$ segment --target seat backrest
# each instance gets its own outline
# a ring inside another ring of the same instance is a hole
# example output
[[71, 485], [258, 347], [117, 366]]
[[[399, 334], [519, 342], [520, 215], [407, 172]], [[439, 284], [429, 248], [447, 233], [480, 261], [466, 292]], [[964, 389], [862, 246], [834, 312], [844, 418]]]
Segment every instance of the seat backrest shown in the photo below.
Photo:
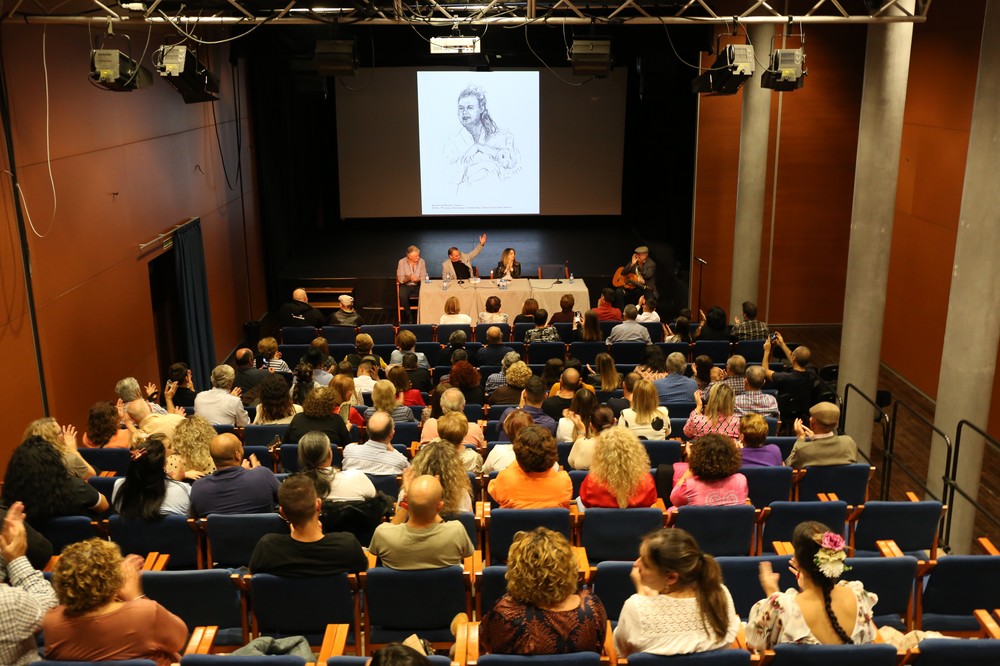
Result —
[[199, 537], [186, 516], [176, 515], [167, 515], [156, 521], [148, 521], [136, 518], [126, 519], [119, 515], [111, 515], [108, 520], [108, 531], [111, 540], [118, 544], [123, 554], [136, 554], [144, 556], [151, 552], [170, 553], [168, 567], [173, 570], [199, 569]]
[[372, 643], [380, 643], [378, 629], [391, 629], [394, 633], [401, 631], [422, 635], [421, 631], [447, 629], [456, 614], [464, 611], [466, 606], [462, 567], [452, 566], [437, 569], [400, 571], [384, 567], [370, 568], [366, 574], [365, 601], [373, 634], [370, 638]]
[[807, 521], [816, 521], [828, 526], [834, 533], [843, 534], [847, 511], [847, 505], [845, 501], [827, 502], [793, 502], [778, 501], [770, 503], [770, 512], [763, 527], [762, 548], [763, 553], [774, 553], [773, 541], [791, 541], [793, 531], [799, 523]]
[[571, 322], [557, 322], [553, 324], [559, 334], [560, 338], [564, 343], [569, 344], [574, 341], [573, 340], [574, 335]]
[[645, 355], [646, 344], [642, 342], [615, 342], [610, 347], [609, 352], [613, 358], [616, 364], [638, 364], [642, 362]]
[[[605, 342], [601, 341], [577, 341], [570, 344], [570, 357], [579, 359], [583, 364], [592, 364], [596, 362], [596, 356], [607, 351], [607, 346]], [[538, 362], [533, 356], [531, 362]]]
[[321, 335], [326, 339], [329, 344], [345, 344], [354, 345], [357, 332], [353, 326], [324, 326], [321, 330]]
[[556, 446], [557, 450], [557, 457], [558, 463], [562, 469], [570, 470], [571, 469], [569, 465], [568, 458], [570, 452], [573, 446], [573, 442], [557, 442]]
[[256, 425], [246, 425], [244, 432], [244, 437], [243, 441], [245, 446], [269, 446], [275, 437], [280, 437], [282, 442], [289, 427], [289, 424], [278, 424]]
[[506, 592], [506, 577], [507, 567], [502, 565], [485, 566], [477, 578], [479, 585], [477, 592], [477, 609], [478, 617], [481, 618], [494, 607], [496, 603]]
[[462, 330], [466, 332], [468, 342], [473, 340], [472, 326], [468, 324], [441, 324], [437, 326], [437, 341], [443, 343], [447, 343], [452, 332], [456, 330]]
[[81, 541], [98, 536], [90, 517], [86, 516], [60, 516], [51, 518], [43, 523], [34, 525], [35, 529], [46, 537], [52, 544], [54, 553], [59, 554], [65, 546]]
[[770, 562], [773, 572], [779, 574], [779, 589], [783, 590], [796, 587], [796, 581], [789, 569], [790, 556], [768, 555], [751, 557], [735, 556], [726, 556], [715, 558], [722, 570], [724, 583], [729, 590], [734, 602], [736, 613], [745, 621], [752, 607], [765, 596], [761, 590], [759, 576], [759, 566], [761, 562]]
[[[293, 327], [282, 327], [280, 333], [280, 339], [282, 344], [309, 344], [317, 335], [317, 329], [311, 326], [295, 326]], [[331, 341], [329, 337], [325, 339]]]
[[489, 564], [505, 564], [510, 545], [516, 532], [543, 526], [560, 533], [571, 539], [570, 517], [568, 509], [556, 508], [544, 509], [492, 509], [487, 535], [489, 552]]
[[575, 498], [579, 496], [582, 484], [588, 473], [588, 470], [569, 470], [568, 473], [570, 477], [573, 489], [571, 496]]
[[807, 466], [805, 475], [798, 480], [798, 500], [803, 501], [813, 501], [818, 499], [818, 493], [834, 493], [842, 500], [851, 505], [857, 505], [864, 504], [867, 496], [870, 465], [865, 462], [856, 464], [821, 466]]
[[289, 367], [294, 369], [309, 348], [309, 344], [280, 344], [279, 349], [282, 360], [286, 361]]
[[635, 587], [630, 578], [633, 562], [615, 561], [598, 562], [592, 582], [593, 591], [603, 602], [609, 620], [617, 622], [624, 602], [635, 593]]
[[599, 326], [605, 339], [609, 336], [613, 328], [618, 325], [622, 323], [622, 320], [613, 320], [609, 321], [601, 320], [599, 322]]
[[554, 664], [560, 666], [599, 666], [601, 656], [594, 652], [578, 652], [553, 655], [538, 655], [530, 656], [489, 654], [480, 656], [478, 663], [487, 666], [524, 666], [528, 664], [536, 664], [543, 665]]
[[466, 404], [463, 411], [466, 417], [469, 422], [476, 422], [484, 418], [484, 409], [482, 404]]
[[434, 324], [401, 324], [398, 330], [410, 330], [415, 336], [418, 343], [433, 342], [434, 338]]
[[123, 448], [92, 448], [80, 447], [78, 450], [83, 459], [95, 468], [98, 472], [103, 471], [114, 471], [117, 476], [124, 476], [127, 472], [131, 458], [129, 449]]
[[535, 342], [526, 346], [526, 354], [533, 364], [543, 363], [553, 358], [564, 359], [566, 354], [566, 347], [564, 343], [560, 342]]
[[586, 550], [589, 561], [593, 563], [609, 560], [624, 560], [633, 561], [639, 557], [639, 547], [643, 536], [663, 526], [663, 512], [656, 508], [636, 508], [616, 509], [591, 507], [584, 512], [581, 530], [581, 544]]
[[514, 324], [512, 336], [514, 341], [523, 342], [524, 341], [525, 333], [535, 327], [534, 322], [519, 322]]
[[397, 497], [399, 493], [400, 484], [398, 476], [393, 474], [385, 475], [379, 475], [365, 474], [375, 487], [377, 491], [380, 491], [393, 498]]
[[689, 437], [684, 432], [684, 427], [687, 422], [687, 417], [670, 417], [671, 436], [678, 437], [684, 441], [689, 441]]
[[[938, 560], [926, 581], [922, 597], [922, 608], [925, 629], [960, 629], [963, 624], [969, 629], [975, 630], [979, 627], [972, 615], [974, 610], [982, 608], [989, 609], [996, 607], [1000, 594], [1000, 556], [982, 555], [949, 555]], [[952, 616], [936, 618], [939, 622], [929, 623], [927, 615]]]
[[697, 340], [694, 345], [694, 356], [706, 355], [710, 357], [714, 363], [718, 363], [725, 364], [730, 356], [731, 344], [729, 341], [721, 340]]
[[663, 342], [655, 344], [663, 351], [665, 357], [669, 356], [671, 353], [678, 352], [684, 355], [686, 359], [690, 360], [690, 345], [685, 342], [680, 342], [672, 343]]
[[511, 329], [509, 324], [505, 323], [478, 323], [475, 328], [475, 341], [482, 343], [487, 343], [487, 333], [488, 329], [495, 326], [501, 330], [501, 339], [505, 341], [509, 340], [511, 335]]
[[774, 647], [775, 657], [771, 664], [777, 666], [895, 666], [897, 657], [896, 648], [888, 643], [862, 645], [809, 645], [779, 644]]
[[746, 360], [748, 364], [758, 364], [762, 362], [763, 358], [763, 340], [742, 340], [737, 343], [736, 354], [743, 356]]
[[942, 511], [942, 503], [935, 501], [914, 502], [902, 501], [894, 502], [870, 501], [865, 503], [865, 507], [854, 528], [854, 545], [856, 550], [867, 551], [877, 551], [876, 541], [882, 539], [892, 539], [903, 552], [930, 551], [934, 547]]
[[770, 436], [766, 438], [766, 444], [776, 444], [781, 452], [782, 460], [787, 459], [791, 452], [798, 437], [790, 436]]
[[34, 666], [95, 666], [100, 664], [104, 664], [116, 666], [157, 666], [157, 662], [151, 660], [141, 659], [132, 659], [128, 660], [104, 661], [95, 662], [89, 661], [55, 661], [43, 660], [32, 662]]
[[635, 653], [628, 656], [628, 663], [640, 666], [749, 666], [751, 657], [750, 652], [746, 650], [724, 648], [713, 651], [683, 655], [674, 655], [667, 657], [646, 653]]
[[234, 568], [247, 566], [254, 549], [262, 536], [272, 533], [289, 534], [289, 526], [276, 512], [265, 514], [211, 514], [205, 520], [205, 527], [211, 560], [208, 564], [226, 568]]
[[863, 583], [866, 591], [874, 593], [878, 596], [878, 603], [875, 609], [876, 615], [898, 615], [902, 617], [907, 615], [913, 593], [918, 562], [915, 557], [858, 557], [848, 558], [845, 562], [847, 567], [841, 577], [842, 580], [857, 580]]
[[938, 639], [926, 639], [920, 642], [918, 646], [920, 655], [912, 662], [915, 666], [994, 666], [1000, 663], [1000, 640], [981, 639], [975, 640], [955, 640], [944, 638]]
[[242, 642], [225, 644], [246, 644], [248, 637], [242, 636], [247, 624], [241, 614], [241, 605], [240, 593], [229, 572], [221, 569], [203, 569], [187, 571], [146, 571], [142, 573], [143, 593], [183, 620], [190, 631], [199, 626], [218, 626], [221, 633], [231, 630], [239, 630], [238, 637]]
[[420, 424], [413, 422], [401, 422], [395, 424], [395, 431], [390, 441], [394, 444], [409, 444], [414, 441], [419, 441], [420, 437]]
[[750, 500], [755, 507], [762, 508], [776, 501], [789, 501], [791, 497], [792, 481], [794, 472], [791, 468], [782, 466], [746, 466], [739, 469], [747, 480]]
[[678, 510], [675, 526], [685, 530], [692, 534], [703, 551], [715, 556], [730, 555], [750, 555], [753, 540], [755, 511], [752, 505], [737, 505], [735, 506], [682, 506]]
[[680, 442], [673, 440], [640, 440], [649, 455], [651, 468], [656, 468], [659, 464], [672, 465], [676, 462], [680, 462], [682, 457], [682, 446]]
[[311, 644], [317, 644], [317, 637], [321, 641], [327, 624], [355, 624], [355, 595], [348, 574], [302, 578], [292, 578], [263, 574], [254, 574], [250, 579], [250, 591], [253, 613], [259, 634], [272, 636], [305, 635]]
[[639, 322], [645, 327], [649, 333], [651, 341], [655, 344], [656, 343], [663, 342], [664, 338], [664, 332], [662, 322]]
[[[194, 654], [183, 656], [180, 662], [181, 666], [304, 666], [308, 663], [304, 658], [291, 655], [276, 655], [258, 656], [223, 654]], [[113, 662], [117, 664], [125, 662]]]
[[360, 333], [364, 333], [370, 335], [375, 345], [386, 344], [393, 345], [395, 337], [395, 327], [391, 324], [377, 324], [373, 325], [363, 325], [359, 327]]
[[87, 482], [101, 493], [107, 500], [110, 506], [112, 499], [113, 491], [115, 482], [122, 477], [110, 477], [92, 476], [87, 479]]

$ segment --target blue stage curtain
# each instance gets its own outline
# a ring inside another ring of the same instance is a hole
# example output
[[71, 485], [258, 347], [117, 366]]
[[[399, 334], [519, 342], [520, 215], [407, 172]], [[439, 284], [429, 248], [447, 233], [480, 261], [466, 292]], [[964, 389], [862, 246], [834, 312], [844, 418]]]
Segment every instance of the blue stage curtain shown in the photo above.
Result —
[[203, 390], [210, 386], [210, 374], [215, 365], [215, 352], [207, 283], [207, 278], [200, 220], [196, 219], [174, 233], [174, 241], [178, 296], [183, 314], [189, 364], [195, 384]]

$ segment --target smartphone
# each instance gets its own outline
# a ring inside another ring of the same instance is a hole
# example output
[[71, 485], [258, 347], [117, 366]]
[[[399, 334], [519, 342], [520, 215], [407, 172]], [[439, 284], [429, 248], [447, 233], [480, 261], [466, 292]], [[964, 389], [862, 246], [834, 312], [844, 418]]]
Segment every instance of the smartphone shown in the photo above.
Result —
[[778, 341], [777, 334], [773, 333], [770, 336], [770, 342], [775, 345]]

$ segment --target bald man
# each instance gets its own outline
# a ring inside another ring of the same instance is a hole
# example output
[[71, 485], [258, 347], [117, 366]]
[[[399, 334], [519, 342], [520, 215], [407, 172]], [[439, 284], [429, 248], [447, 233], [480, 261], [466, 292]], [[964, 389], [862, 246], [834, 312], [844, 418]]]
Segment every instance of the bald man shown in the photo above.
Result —
[[389, 413], [377, 410], [370, 418], [367, 425], [369, 440], [359, 444], [349, 444], [344, 448], [342, 469], [347, 470], [356, 469], [367, 474], [378, 475], [398, 475], [409, 466], [409, 461], [392, 446], [391, 442], [394, 431], [394, 421]]
[[435, 476], [424, 475], [415, 478], [405, 486], [405, 501], [409, 516], [408, 522], [398, 524], [382, 523], [376, 528], [369, 547], [369, 552], [379, 557], [383, 565], [400, 570], [430, 569], [462, 564], [463, 558], [473, 555], [474, 547], [463, 525], [458, 521], [444, 521], [438, 513], [443, 505], [441, 484]]
[[194, 517], [202, 517], [215, 513], [235, 514], [240, 513], [269, 513], [275, 510], [279, 483], [271, 470], [261, 465], [254, 455], [245, 460], [242, 444], [236, 436], [230, 433], [216, 435], [210, 443], [210, 453], [216, 466], [215, 472], [196, 481], [191, 489], [191, 512]]
[[298, 288], [292, 292], [292, 301], [283, 305], [279, 311], [279, 322], [281, 327], [296, 327], [311, 326], [315, 328], [320, 328], [325, 325], [325, 320], [321, 312], [309, 305], [307, 294], [304, 289]]
[[255, 368], [256, 355], [250, 348], [241, 348], [234, 354], [235, 366], [235, 375], [233, 386], [241, 389], [245, 404], [260, 403], [255, 391], [252, 395], [256, 399], [248, 400], [248, 394], [252, 391], [270, 374], [269, 370]]
[[558, 421], [563, 415], [563, 411], [569, 408], [573, 397], [577, 390], [583, 388], [579, 371], [574, 368], [567, 368], [562, 374], [560, 378], [559, 389], [555, 395], [546, 399], [542, 404], [541, 408], [545, 413], [558, 423]]
[[496, 366], [500, 365], [506, 354], [513, 351], [513, 349], [503, 344], [503, 338], [501, 329], [496, 326], [492, 326], [487, 329], [486, 338], [486, 344], [476, 352], [475, 360], [477, 366]]

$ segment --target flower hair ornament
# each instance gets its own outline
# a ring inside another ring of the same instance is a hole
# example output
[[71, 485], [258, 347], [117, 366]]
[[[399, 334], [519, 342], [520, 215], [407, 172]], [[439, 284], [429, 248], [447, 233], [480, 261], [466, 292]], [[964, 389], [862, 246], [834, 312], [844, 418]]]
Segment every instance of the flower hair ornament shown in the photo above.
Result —
[[837, 580], [845, 571], [851, 569], [844, 562], [846, 558], [845, 543], [843, 537], [832, 532], [828, 531], [821, 535], [817, 535], [816, 541], [821, 546], [813, 559], [816, 566], [825, 577]]

